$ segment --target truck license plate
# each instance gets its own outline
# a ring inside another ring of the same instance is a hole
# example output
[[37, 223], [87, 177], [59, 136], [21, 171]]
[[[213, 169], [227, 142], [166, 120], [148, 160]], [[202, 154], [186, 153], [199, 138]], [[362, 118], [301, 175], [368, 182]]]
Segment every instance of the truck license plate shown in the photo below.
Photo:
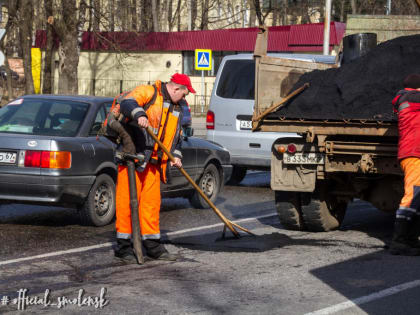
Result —
[[0, 152], [0, 163], [14, 164], [16, 162], [16, 158], [17, 154], [16, 153], [8, 152]]
[[252, 129], [252, 122], [247, 120], [240, 120], [240, 129]]
[[306, 153], [298, 153], [290, 154], [286, 152], [284, 153], [283, 154], [283, 163], [286, 164], [323, 164], [324, 162], [324, 155], [319, 153], [312, 152]]

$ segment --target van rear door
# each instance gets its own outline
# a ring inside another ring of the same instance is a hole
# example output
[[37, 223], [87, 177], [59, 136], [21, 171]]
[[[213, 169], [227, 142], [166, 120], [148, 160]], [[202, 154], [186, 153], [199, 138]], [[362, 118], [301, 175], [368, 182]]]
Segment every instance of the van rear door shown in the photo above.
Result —
[[231, 155], [231, 165], [268, 168], [270, 166], [271, 150], [271, 146], [275, 139], [282, 135], [275, 133], [253, 133], [251, 122], [254, 107], [255, 75], [255, 62], [251, 56], [247, 57], [238, 55], [226, 57], [222, 62], [218, 72], [210, 103], [209, 110], [214, 113], [214, 129], [207, 129], [207, 140], [215, 141], [228, 149]]

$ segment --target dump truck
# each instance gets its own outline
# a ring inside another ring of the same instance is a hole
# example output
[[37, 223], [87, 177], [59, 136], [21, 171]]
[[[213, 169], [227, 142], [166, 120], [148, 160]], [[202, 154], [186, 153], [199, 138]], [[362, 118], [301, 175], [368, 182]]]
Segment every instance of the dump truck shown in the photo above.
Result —
[[285, 228], [293, 230], [326, 231], [337, 229], [343, 221], [348, 204], [356, 198], [369, 202], [378, 209], [391, 213], [397, 209], [404, 190], [403, 183], [403, 175], [397, 159], [398, 143], [398, 127], [397, 120], [383, 119], [379, 117], [375, 119], [358, 119], [342, 117], [334, 118], [334, 114], [325, 119], [305, 117], [288, 116], [286, 111], [280, 114], [273, 112], [261, 118], [262, 114], [286, 97], [302, 75], [310, 71], [338, 68], [340, 63], [330, 64], [288, 60], [267, 56], [267, 31], [261, 30], [257, 37], [254, 55], [256, 64], [255, 83], [255, 103], [252, 123], [254, 132], [298, 133], [301, 137], [280, 137], [272, 144], [271, 167], [271, 188], [275, 194], [275, 202], [280, 221]]

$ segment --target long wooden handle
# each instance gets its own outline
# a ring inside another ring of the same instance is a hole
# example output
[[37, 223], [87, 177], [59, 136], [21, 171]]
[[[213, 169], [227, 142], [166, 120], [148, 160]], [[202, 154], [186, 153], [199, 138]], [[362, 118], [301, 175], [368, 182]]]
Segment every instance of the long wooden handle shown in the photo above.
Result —
[[288, 95], [279, 102], [271, 106], [267, 109], [261, 114], [256, 117], [253, 121], [256, 122], [260, 121], [263, 118], [274, 110], [278, 108], [280, 106], [284, 104], [290, 99], [296, 95], [300, 93], [309, 86], [309, 83], [305, 83], [305, 84]]
[[[230, 229], [235, 236], [239, 237], [239, 233], [235, 229], [232, 224], [232, 222], [227, 219], [221, 212], [211, 201], [200, 188], [184, 169], [184, 168], [180, 167], [179, 169], [181, 172], [189, 182], [198, 192], [209, 205], [226, 226]], [[155, 135], [150, 127], [147, 127], [147, 131], [152, 137], [163, 151], [166, 153], [171, 162], [175, 162], [175, 158], [173, 156], [160, 140]], [[244, 228], [240, 228], [243, 230], [246, 230], [248, 233], [253, 234]]]
[[132, 160], [126, 160], [127, 166], [129, 185], [130, 204], [131, 218], [132, 236], [133, 248], [134, 254], [137, 260], [138, 264], [144, 264], [144, 258], [142, 249], [141, 234], [141, 230], [139, 218], [138, 207], [137, 191], [136, 184], [135, 165]]

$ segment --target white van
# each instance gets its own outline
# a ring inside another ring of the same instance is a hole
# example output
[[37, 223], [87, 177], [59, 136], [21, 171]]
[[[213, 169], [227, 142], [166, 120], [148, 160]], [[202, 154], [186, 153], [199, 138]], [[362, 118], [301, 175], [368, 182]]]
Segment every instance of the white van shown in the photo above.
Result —
[[[218, 70], [210, 102], [206, 120], [206, 126], [207, 130], [206, 139], [220, 144], [229, 150], [233, 167], [233, 171], [230, 183], [239, 183], [245, 177], [247, 169], [256, 169], [269, 170], [271, 161], [271, 146], [277, 138], [296, 135], [288, 133], [260, 132], [251, 132], [251, 122], [254, 104], [255, 76], [255, 62], [252, 54], [239, 54], [224, 57]], [[335, 56], [300, 54], [280, 54], [268, 54], [283, 58], [328, 63], [335, 63]]]

